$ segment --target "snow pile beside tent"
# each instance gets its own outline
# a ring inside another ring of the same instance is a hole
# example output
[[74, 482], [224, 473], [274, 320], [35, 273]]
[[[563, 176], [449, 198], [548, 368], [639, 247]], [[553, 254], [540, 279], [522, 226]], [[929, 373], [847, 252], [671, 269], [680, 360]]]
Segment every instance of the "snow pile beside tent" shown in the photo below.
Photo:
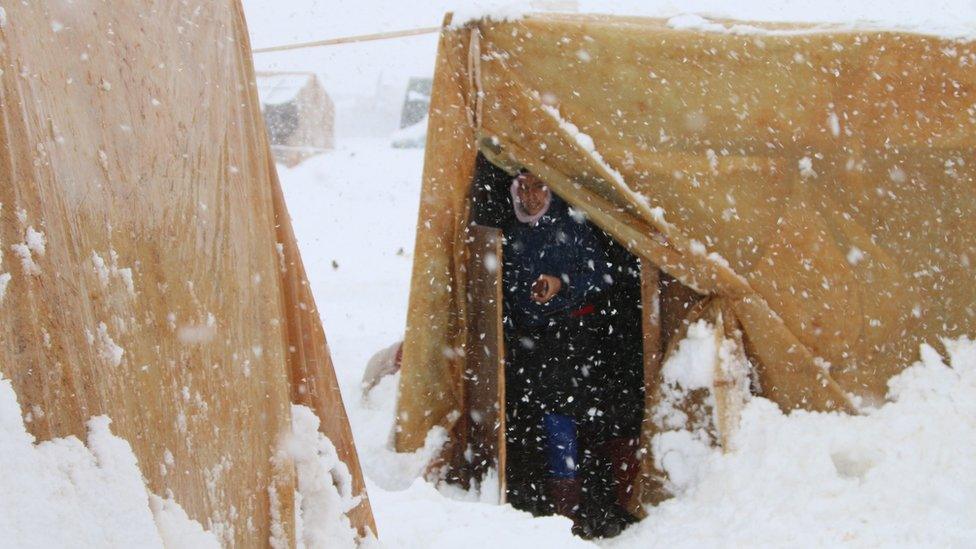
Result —
[[650, 541], [663, 547], [738, 546], [835, 546], [839, 544], [868, 547], [897, 545], [972, 546], [976, 543], [976, 433], [976, 343], [968, 340], [946, 341], [951, 366], [947, 366], [933, 348], [923, 345], [921, 361], [890, 381], [890, 402], [859, 417], [797, 411], [786, 417], [771, 401], [755, 397], [744, 409], [740, 427], [733, 440], [736, 450], [724, 455], [717, 451], [684, 453], [680, 474], [696, 471], [683, 495], [650, 510], [650, 516], [612, 544], [619, 547], [644, 546]]
[[60, 438], [36, 444], [33, 436], [26, 431], [14, 390], [9, 380], [0, 380], [0, 526], [0, 538], [5, 546], [20, 547], [160, 547], [215, 548], [219, 546], [215, 538], [187, 516], [176, 502], [162, 499], [148, 493], [131, 447], [126, 441], [113, 435], [109, 429], [110, 420], [104, 416], [92, 418], [88, 423], [88, 447], [75, 437]]
[[185, 548], [216, 549], [221, 546], [214, 535], [204, 529], [200, 524], [190, 518], [178, 503], [171, 499], [164, 499], [150, 493], [149, 502], [164, 548]]
[[668, 473], [666, 488], [673, 494], [682, 494], [690, 482], [694, 482], [702, 459], [715, 445], [728, 449], [733, 447], [732, 436], [738, 426], [743, 407], [750, 397], [750, 365], [740, 344], [724, 336], [723, 329], [704, 320], [699, 320], [688, 326], [687, 332], [675, 351], [663, 364], [661, 372], [661, 395], [652, 411], [652, 421], [658, 433], [652, 440], [652, 451], [657, 469]]
[[356, 547], [357, 534], [345, 513], [359, 504], [359, 498], [352, 497], [352, 480], [348, 468], [338, 457], [335, 447], [331, 441], [319, 432], [320, 420], [310, 408], [298, 405], [292, 405], [292, 435], [285, 440], [283, 451], [294, 460], [298, 482], [296, 494], [296, 545], [300, 548], [319, 548]]
[[396, 131], [391, 138], [391, 143], [394, 148], [423, 148], [426, 142], [428, 122], [428, 118], [426, 115], [421, 121]]
[[368, 478], [384, 490], [401, 490], [409, 487], [414, 480], [423, 475], [429, 463], [437, 456], [448, 437], [446, 430], [440, 427], [433, 428], [427, 436], [424, 447], [413, 453], [396, 453], [391, 445], [391, 436], [394, 428], [395, 406], [400, 375], [396, 374], [386, 376], [359, 401], [358, 406], [351, 407], [350, 412], [352, 420], [357, 427], [357, 446], [360, 450], [362, 465]]

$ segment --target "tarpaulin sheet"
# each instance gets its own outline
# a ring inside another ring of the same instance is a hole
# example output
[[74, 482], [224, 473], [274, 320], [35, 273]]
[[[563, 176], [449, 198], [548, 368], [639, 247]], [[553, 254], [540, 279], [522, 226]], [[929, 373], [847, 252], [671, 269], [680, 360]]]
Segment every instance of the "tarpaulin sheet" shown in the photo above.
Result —
[[[84, 422], [93, 415], [108, 414], [114, 432], [131, 443], [151, 492], [172, 495], [191, 515], [227, 543], [245, 546], [268, 544], [274, 515], [287, 538], [293, 533], [295, 473], [289, 462], [271, 464], [281, 437], [290, 431], [290, 402], [312, 406], [353, 475], [353, 490], [364, 495], [362, 477], [325, 340], [284, 205], [260, 115], [243, 11], [235, 0], [215, 2], [57, 2], [4, 4], [0, 32], [0, 204], [0, 346], [2, 375], [13, 382], [32, 433], [41, 439], [85, 433]], [[356, 526], [373, 525], [367, 501], [350, 514]]]

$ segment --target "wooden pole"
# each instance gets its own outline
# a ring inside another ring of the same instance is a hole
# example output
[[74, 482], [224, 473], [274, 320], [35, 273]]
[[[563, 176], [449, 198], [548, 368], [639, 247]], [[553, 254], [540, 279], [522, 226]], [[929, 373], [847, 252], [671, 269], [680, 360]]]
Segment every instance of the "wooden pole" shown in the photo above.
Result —
[[275, 46], [253, 49], [252, 53], [264, 53], [290, 50], [314, 47], [380, 40], [403, 37], [435, 33], [440, 31], [442, 27], [427, 27], [421, 28], [405, 30], [337, 38]]

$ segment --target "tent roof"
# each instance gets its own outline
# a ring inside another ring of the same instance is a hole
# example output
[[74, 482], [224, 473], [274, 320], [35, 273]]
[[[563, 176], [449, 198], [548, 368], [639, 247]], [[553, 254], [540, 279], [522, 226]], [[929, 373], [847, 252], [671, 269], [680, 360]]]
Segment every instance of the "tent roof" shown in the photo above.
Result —
[[277, 105], [294, 101], [303, 88], [316, 80], [314, 73], [259, 73], [255, 76], [261, 103], [268, 105]]

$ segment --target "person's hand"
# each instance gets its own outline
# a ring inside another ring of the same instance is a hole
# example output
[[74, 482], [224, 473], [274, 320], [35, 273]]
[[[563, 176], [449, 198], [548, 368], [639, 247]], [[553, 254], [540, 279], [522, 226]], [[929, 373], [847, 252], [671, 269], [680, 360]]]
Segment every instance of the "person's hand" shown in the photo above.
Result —
[[531, 299], [535, 302], [541, 304], [547, 303], [561, 290], [562, 284], [561, 278], [550, 275], [543, 274], [533, 283]]

